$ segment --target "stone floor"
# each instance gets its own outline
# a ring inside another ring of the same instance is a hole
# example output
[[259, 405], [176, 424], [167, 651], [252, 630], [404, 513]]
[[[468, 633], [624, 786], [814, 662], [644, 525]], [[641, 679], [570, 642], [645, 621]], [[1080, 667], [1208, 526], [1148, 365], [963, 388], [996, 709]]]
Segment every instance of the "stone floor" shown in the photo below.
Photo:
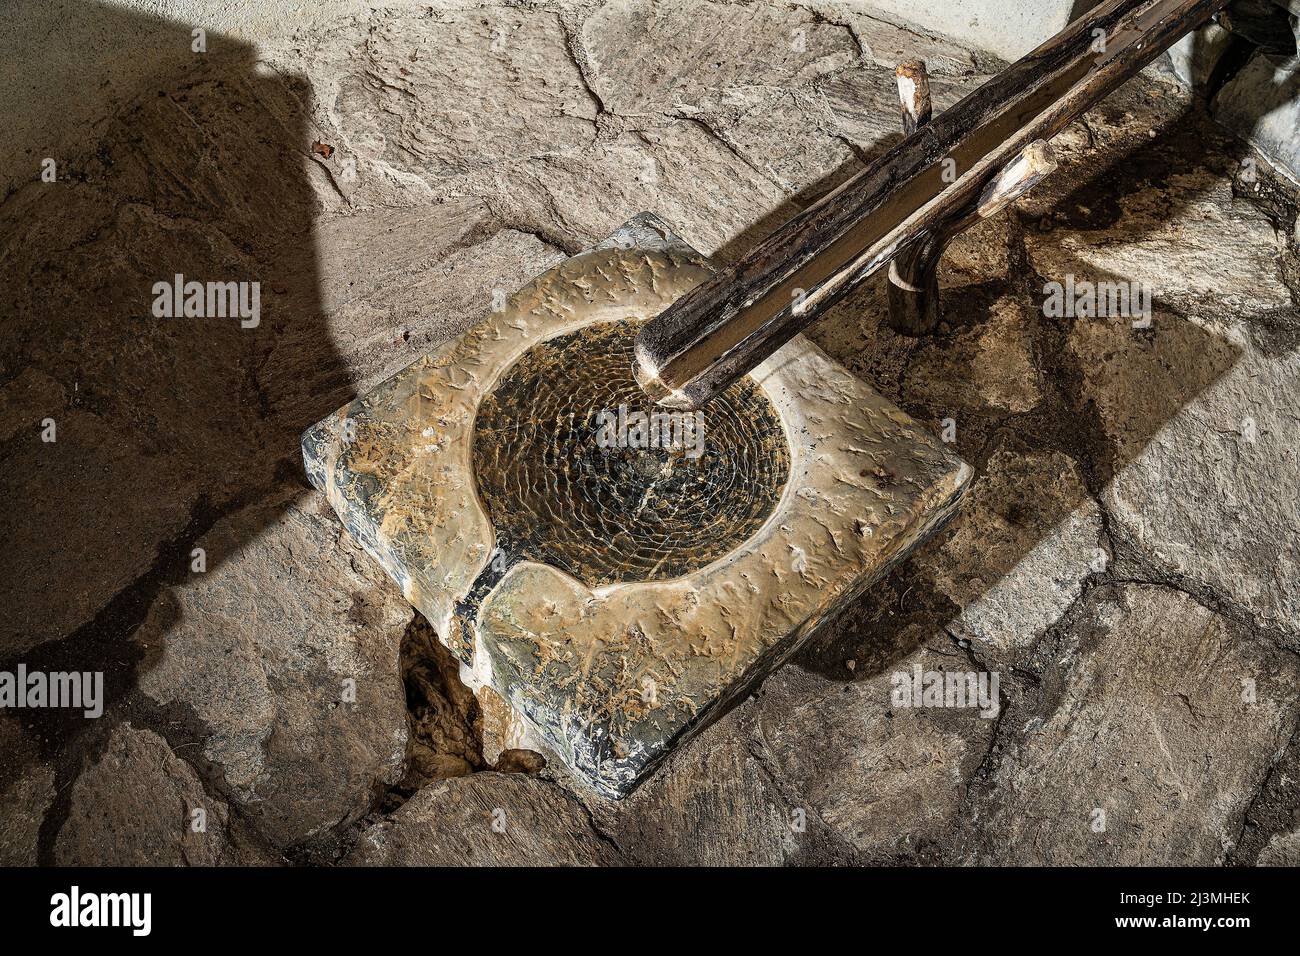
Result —
[[[906, 340], [882, 327], [882, 288], [873, 282], [809, 330], [817, 343], [954, 444], [979, 473], [965, 509], [946, 530], [621, 804], [582, 796], [527, 752], [484, 753], [485, 723], [433, 633], [351, 540], [301, 474], [296, 437], [307, 426], [483, 316], [499, 296], [643, 210], [655, 211], [697, 248], [726, 262], [898, 139], [891, 69], [905, 55], [928, 59], [938, 107], [949, 106], [1000, 66], [995, 60], [826, 3], [618, 0], [378, 11], [342, 20], [269, 52], [221, 42], [121, 105], [61, 164], [58, 182], [23, 184], [0, 201], [0, 481], [11, 506], [0, 513], [0, 669], [103, 670], [108, 706], [98, 721], [64, 711], [6, 711], [0, 721], [0, 863], [1253, 863], [1300, 862], [1300, 454], [1300, 329], [1296, 199], [1175, 85], [1141, 76], [1056, 140], [1063, 167], [1031, 197], [959, 240], [945, 264], [945, 323], [934, 336]], [[151, 287], [175, 273], [261, 281], [262, 321], [153, 318]], [[1066, 278], [1148, 282], [1156, 297], [1152, 324], [1044, 316], [1044, 284]], [[893, 675], [913, 671], [996, 671], [1000, 705], [991, 719], [969, 709], [891, 707]]]

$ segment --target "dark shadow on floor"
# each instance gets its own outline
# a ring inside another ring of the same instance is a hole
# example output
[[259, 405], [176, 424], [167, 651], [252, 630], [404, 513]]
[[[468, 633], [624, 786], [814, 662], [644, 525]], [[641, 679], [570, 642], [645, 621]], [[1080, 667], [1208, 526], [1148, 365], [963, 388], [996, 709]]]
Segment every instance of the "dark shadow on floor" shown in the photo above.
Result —
[[[59, 796], [42, 829], [41, 860], [48, 863], [76, 770], [121, 718], [140, 673], [160, 649], [139, 647], [130, 638], [161, 591], [191, 575], [206, 532], [224, 515], [260, 499], [277, 483], [301, 475], [297, 442], [303, 429], [350, 398], [350, 378], [322, 319], [313, 230], [318, 203], [312, 183], [314, 157], [307, 83], [260, 66], [254, 48], [209, 31], [204, 54], [193, 52], [192, 28], [89, 2], [62, 4], [60, 37], [115, 37], [117, 55], [138, 78], [142, 61], [180, 64], [143, 79], [145, 89], [75, 150], [54, 153], [56, 181], [39, 178], [48, 146], [33, 141], [16, 151], [32, 158], [28, 176], [0, 205], [0, 484], [7, 503], [0, 516], [0, 670], [104, 671], [106, 714], [97, 721], [69, 709], [16, 711], [34, 748], [3, 761], [1, 792], [37, 757], [55, 766]], [[242, 283], [246, 316], [157, 316], [155, 283], [173, 284], [179, 274], [185, 282]], [[187, 714], [173, 712], [168, 719], [191, 736], [205, 732]], [[230, 554], [228, 549], [203, 556], [208, 574]]]

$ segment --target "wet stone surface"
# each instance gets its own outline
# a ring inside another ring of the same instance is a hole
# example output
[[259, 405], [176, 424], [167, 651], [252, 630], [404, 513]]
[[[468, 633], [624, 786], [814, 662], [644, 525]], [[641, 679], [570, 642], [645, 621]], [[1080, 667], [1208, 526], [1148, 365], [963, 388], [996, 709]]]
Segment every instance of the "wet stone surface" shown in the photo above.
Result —
[[530, 350], [511, 367], [481, 404], [475, 424], [473, 459], [477, 488], [508, 559], [525, 559], [553, 565], [593, 587], [623, 581], [665, 580], [681, 576], [720, 558], [749, 539], [775, 510], [789, 476], [789, 449], [775, 409], [751, 381], [737, 382], [699, 414], [669, 413], [653, 407], [633, 379], [633, 344], [639, 324], [612, 323], [592, 326], [548, 340]]

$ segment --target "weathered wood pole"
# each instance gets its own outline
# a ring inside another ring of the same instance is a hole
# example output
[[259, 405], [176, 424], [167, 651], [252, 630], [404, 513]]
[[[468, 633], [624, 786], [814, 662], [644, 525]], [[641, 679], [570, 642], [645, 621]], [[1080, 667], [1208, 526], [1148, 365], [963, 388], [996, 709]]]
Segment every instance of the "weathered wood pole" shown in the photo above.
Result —
[[1222, 9], [1229, 0], [1108, 0], [907, 137], [864, 170], [791, 220], [731, 267], [700, 285], [645, 325], [637, 338], [635, 373], [643, 389], [661, 405], [696, 409], [775, 351], [861, 281], [964, 210], [980, 203], [990, 185], [1036, 140], [1048, 140], [1188, 32]]

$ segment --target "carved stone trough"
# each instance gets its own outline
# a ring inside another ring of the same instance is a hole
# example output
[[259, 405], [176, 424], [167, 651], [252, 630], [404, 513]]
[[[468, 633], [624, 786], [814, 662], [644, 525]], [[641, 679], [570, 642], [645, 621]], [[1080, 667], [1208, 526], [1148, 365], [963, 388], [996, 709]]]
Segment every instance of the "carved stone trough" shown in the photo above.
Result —
[[[698, 414], [703, 440], [693, 447], [648, 441], [636, 412], [654, 412], [632, 379], [632, 333], [711, 273], [707, 262], [648, 213], [632, 220], [609, 239], [533, 280], [494, 314], [310, 429], [302, 440], [307, 472], [349, 530], [390, 574], [462, 663], [462, 677], [481, 701], [489, 754], [514, 746], [538, 750], [602, 796], [623, 798], [668, 752], [720, 714], [799, 647], [819, 625], [905, 556], [954, 511], [972, 471], [913, 420], [800, 336]], [[615, 441], [599, 440], [614, 425]]]

